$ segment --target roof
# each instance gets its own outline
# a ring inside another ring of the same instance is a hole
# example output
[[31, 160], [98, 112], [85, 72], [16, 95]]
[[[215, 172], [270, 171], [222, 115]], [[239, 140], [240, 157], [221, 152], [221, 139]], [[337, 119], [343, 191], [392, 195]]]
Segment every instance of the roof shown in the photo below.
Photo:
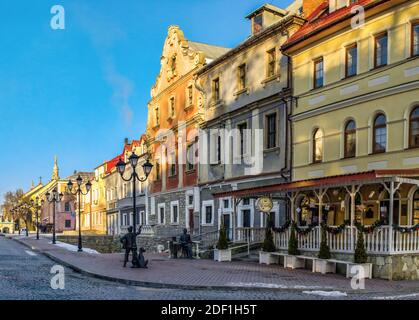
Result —
[[397, 177], [419, 177], [419, 169], [407, 169], [405, 170], [378, 170], [334, 176], [291, 182], [283, 183], [272, 185], [234, 191], [215, 193], [213, 197], [220, 198], [232, 196], [237, 197], [247, 197], [258, 194], [265, 194], [273, 192], [284, 192], [302, 189], [300, 190], [316, 187], [329, 187], [347, 185], [361, 182], [378, 180], [379, 178], [384, 179], [388, 178], [391, 179]]
[[105, 165], [105, 174], [107, 174], [111, 173], [116, 166], [116, 165], [120, 159], [124, 157], [124, 154], [121, 154], [111, 160], [106, 162]]
[[337, 23], [348, 19], [355, 15], [357, 12], [352, 13], [352, 8], [356, 6], [362, 6], [366, 10], [382, 3], [388, 2], [391, 0], [358, 0], [358, 1], [329, 13], [328, 9], [330, 1], [326, 0], [316, 8], [306, 19], [306, 23], [283, 44], [282, 49], [286, 49], [308, 38], [314, 34], [328, 28]]
[[247, 16], [246, 15], [246, 19], [250, 19], [254, 17], [256, 15], [265, 10], [266, 11], [268, 11], [274, 14], [283, 16], [287, 14], [287, 11], [283, 9], [277, 7], [270, 4], [265, 4], [263, 5], [251, 13]]
[[191, 50], [196, 51], [200, 51], [204, 53], [206, 58], [211, 59], [215, 59], [223, 55], [232, 49], [228, 48], [227, 48], [219, 46], [211, 45], [203, 43], [191, 41], [188, 41], [189, 46]]
[[94, 172], [75, 172], [73, 175], [69, 176], [63, 180], [74, 180], [80, 175], [83, 179], [84, 180], [90, 180], [94, 178]]

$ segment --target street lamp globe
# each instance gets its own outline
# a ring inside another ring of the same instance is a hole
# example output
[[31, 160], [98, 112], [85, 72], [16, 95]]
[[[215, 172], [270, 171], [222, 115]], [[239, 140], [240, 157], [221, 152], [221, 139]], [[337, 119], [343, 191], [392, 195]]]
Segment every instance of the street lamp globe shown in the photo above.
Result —
[[89, 192], [91, 190], [92, 184], [90, 181], [88, 181], [85, 186], [86, 187], [86, 191]]
[[67, 184], [67, 187], [69, 191], [71, 191], [73, 187], [73, 183], [70, 179]]
[[59, 201], [61, 201], [62, 200], [64, 196], [63, 193], [60, 193], [59, 196]]
[[148, 159], [147, 160], [143, 165], [143, 170], [146, 177], [148, 177], [150, 174], [152, 170], [153, 166]]
[[120, 158], [116, 166], [118, 171], [122, 176], [124, 172], [125, 172], [126, 164], [121, 158]]
[[82, 185], [83, 180], [81, 176], [79, 175], [76, 180], [77, 183], [79, 187]]
[[138, 163], [139, 159], [139, 156], [137, 155], [133, 152], [129, 158], [129, 160], [131, 164], [132, 167], [136, 167]]

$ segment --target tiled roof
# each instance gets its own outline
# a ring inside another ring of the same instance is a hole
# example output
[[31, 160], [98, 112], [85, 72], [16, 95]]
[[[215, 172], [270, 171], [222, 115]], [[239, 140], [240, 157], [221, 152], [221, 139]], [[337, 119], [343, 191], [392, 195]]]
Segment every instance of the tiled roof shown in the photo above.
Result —
[[354, 15], [351, 11], [354, 6], [363, 6], [366, 10], [373, 4], [377, 4], [387, 2], [391, 0], [360, 0], [345, 7], [339, 9], [330, 13], [328, 11], [329, 5], [329, 1], [325, 0], [322, 4], [317, 7], [307, 18], [307, 22], [295, 33], [283, 44], [282, 49], [286, 49], [299, 42], [305, 39], [313, 34], [330, 26], [344, 19], [349, 18]]
[[111, 160], [106, 162], [105, 165], [105, 174], [108, 174], [112, 172], [119, 160], [120, 159], [124, 157], [124, 154], [121, 154]]
[[230, 51], [230, 48], [220, 47], [222, 46], [216, 46], [198, 42], [190, 41], [188, 41], [189, 47], [194, 51], [200, 51], [204, 53], [206, 58], [211, 59], [215, 59]]

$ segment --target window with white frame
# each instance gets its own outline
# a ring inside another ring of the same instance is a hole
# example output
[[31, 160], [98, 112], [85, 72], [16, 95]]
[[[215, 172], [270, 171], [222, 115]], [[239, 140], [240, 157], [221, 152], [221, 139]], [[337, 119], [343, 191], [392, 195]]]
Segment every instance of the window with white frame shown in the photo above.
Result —
[[179, 202], [177, 201], [175, 201], [171, 203], [171, 224], [178, 224], [179, 222]]
[[213, 225], [214, 223], [214, 202], [211, 200], [207, 201], [204, 201], [202, 207], [203, 216], [202, 217], [202, 224], [205, 225]]
[[158, 224], [162, 225], [165, 224], [165, 204], [159, 204], [158, 207]]

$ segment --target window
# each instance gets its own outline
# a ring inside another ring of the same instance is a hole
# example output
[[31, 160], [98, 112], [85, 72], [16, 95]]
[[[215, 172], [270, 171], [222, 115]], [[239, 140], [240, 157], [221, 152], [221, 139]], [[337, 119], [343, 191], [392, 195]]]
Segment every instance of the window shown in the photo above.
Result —
[[206, 206], [205, 209], [205, 224], [212, 224], [213, 213], [212, 212], [212, 206]]
[[175, 98], [173, 97], [172, 96], [169, 100], [169, 118], [174, 118], [175, 114]]
[[239, 90], [244, 90], [246, 87], [246, 64], [244, 64], [240, 66], [239, 65], [238, 72]]
[[156, 107], [155, 110], [155, 125], [158, 126], [160, 125], [160, 120], [159, 107]]
[[65, 220], [65, 228], [71, 228], [71, 220]]
[[192, 144], [187, 147], [187, 171], [193, 171], [195, 168], [195, 147], [194, 149], [195, 144]]
[[176, 157], [176, 153], [171, 153], [170, 157], [169, 172], [169, 176], [171, 177], [176, 176], [177, 172]]
[[217, 137], [217, 162], [220, 163], [221, 163], [222, 159], [222, 141], [220, 133]]
[[418, 20], [412, 23], [412, 28], [411, 43], [412, 41], [411, 50], [411, 54], [412, 56], [416, 56], [419, 55], [419, 20]]
[[373, 152], [376, 153], [382, 153], [386, 151], [387, 139], [387, 128], [386, 119], [385, 115], [381, 114], [380, 114], [378, 115], [377, 115], [374, 122], [373, 141]]
[[240, 146], [239, 144], [240, 155], [242, 156], [244, 155], [246, 150], [245, 149], [245, 137], [247, 126], [247, 124], [245, 123], [241, 124], [239, 124], [238, 127], [239, 132], [240, 136]]
[[356, 126], [355, 122], [351, 120], [347, 123], [345, 127], [344, 138], [344, 154], [345, 158], [348, 158], [355, 157], [356, 153]]
[[346, 48], [346, 77], [350, 77], [356, 75], [357, 73], [357, 44], [354, 44]]
[[188, 87], [187, 93], [188, 95], [187, 97], [188, 105], [189, 106], [193, 105], [193, 86], [191, 85], [189, 86]]
[[160, 206], [159, 205], [159, 209], [158, 222], [160, 224], [164, 224], [165, 222], [165, 209], [164, 205]]
[[65, 212], [70, 212], [71, 210], [70, 202], [65, 202]]
[[177, 204], [172, 204], [171, 209], [171, 223], [174, 224], [175, 224], [179, 223], [178, 214], [178, 204], [176, 203]]
[[223, 205], [224, 209], [229, 209], [230, 207], [230, 203], [229, 199], [224, 199], [223, 201]]
[[321, 58], [314, 61], [314, 88], [318, 88], [323, 86], [324, 84], [324, 67], [323, 58]]
[[242, 211], [243, 217], [243, 228], [250, 228], [251, 226], [251, 211], [249, 210], [244, 210]]
[[253, 34], [256, 34], [263, 30], [263, 16], [261, 13], [253, 18]]
[[415, 225], [419, 224], [419, 191], [418, 189], [414, 195], [413, 202], [413, 223], [411, 224]]
[[155, 167], [156, 179], [156, 180], [160, 180], [161, 178], [161, 173], [160, 162], [156, 161]]
[[243, 205], [250, 205], [250, 199], [248, 198], [244, 198], [243, 201]]
[[188, 198], [188, 205], [192, 206], [194, 201], [194, 196], [193, 195], [189, 195]]
[[276, 73], [276, 50], [275, 48], [267, 52], [267, 77], [269, 78], [273, 77]]
[[415, 107], [412, 112], [410, 116], [410, 131], [409, 135], [410, 147], [413, 148], [419, 147], [419, 107]]
[[268, 115], [266, 119], [267, 125], [267, 137], [266, 148], [269, 149], [276, 148], [277, 146], [276, 137], [277, 139], [277, 115], [275, 112], [274, 114]]
[[387, 65], [388, 55], [388, 37], [387, 32], [385, 32], [380, 34], [375, 37], [375, 49], [374, 66], [375, 68]]
[[316, 129], [314, 132], [313, 137], [313, 162], [315, 163], [319, 163], [323, 161], [323, 135], [321, 130], [320, 129]]
[[219, 78], [215, 78], [217, 79], [213, 80], [213, 100], [214, 102], [218, 102], [220, 99], [220, 80]]

